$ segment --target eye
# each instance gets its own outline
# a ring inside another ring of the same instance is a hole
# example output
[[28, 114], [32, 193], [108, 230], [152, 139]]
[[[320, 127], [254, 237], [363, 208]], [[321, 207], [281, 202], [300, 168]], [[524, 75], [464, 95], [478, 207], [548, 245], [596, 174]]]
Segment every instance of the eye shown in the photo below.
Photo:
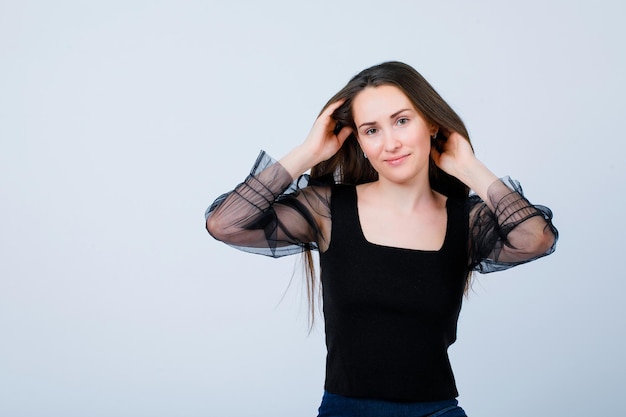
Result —
[[404, 124], [408, 123], [409, 119], [405, 117], [401, 117], [403, 118], [399, 118], [396, 123], [398, 125], [406, 125]]
[[367, 135], [372, 135], [376, 133], [377, 131], [377, 129], [375, 128], [372, 128], [368, 129], [364, 132], [366, 136]]

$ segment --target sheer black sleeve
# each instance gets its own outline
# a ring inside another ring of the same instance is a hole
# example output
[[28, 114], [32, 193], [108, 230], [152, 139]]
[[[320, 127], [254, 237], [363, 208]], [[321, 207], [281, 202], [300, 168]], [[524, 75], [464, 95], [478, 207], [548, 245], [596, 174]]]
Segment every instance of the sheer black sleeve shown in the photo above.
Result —
[[543, 257], [554, 252], [558, 236], [558, 231], [552, 223], [553, 214], [549, 208], [539, 205], [533, 205], [524, 196], [520, 183], [507, 177], [492, 183], [487, 192], [488, 202], [483, 201], [476, 195], [469, 196], [468, 202], [470, 233], [470, 241], [469, 248], [471, 269], [484, 273], [499, 271]]
[[326, 245], [325, 233], [330, 227], [330, 185], [320, 183], [315, 185], [311, 184], [308, 176], [304, 175], [294, 181], [287, 170], [263, 151], [261, 151], [248, 177], [233, 190], [217, 198], [205, 212], [207, 231], [215, 238], [241, 250], [274, 257], [279, 257], [301, 252], [305, 249], [317, 249]]

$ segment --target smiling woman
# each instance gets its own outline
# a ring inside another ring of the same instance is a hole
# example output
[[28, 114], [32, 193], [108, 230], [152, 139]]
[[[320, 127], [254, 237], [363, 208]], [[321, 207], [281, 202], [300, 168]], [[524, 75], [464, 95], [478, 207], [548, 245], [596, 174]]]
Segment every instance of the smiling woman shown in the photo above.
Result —
[[[417, 111], [408, 98], [399, 88], [389, 85], [377, 87], [368, 87], [355, 97], [352, 107], [355, 121], [358, 143], [374, 169], [379, 175], [378, 183], [389, 181], [407, 184], [416, 181], [428, 181], [428, 170], [431, 145], [430, 140], [437, 132], [438, 126], [431, 122], [427, 122]], [[417, 187], [423, 189], [430, 189], [422, 187]]]
[[[363, 70], [327, 103], [305, 141], [277, 162], [262, 152], [247, 179], [232, 191], [219, 197], [206, 212], [206, 228], [212, 236], [240, 249], [274, 257], [303, 252], [307, 259], [311, 305], [319, 281], [323, 287], [323, 304], [327, 349], [326, 380], [319, 416], [466, 416], [455, 400], [458, 394], [447, 354], [448, 347], [456, 340], [456, 326], [464, 293], [472, 271], [489, 272], [510, 268], [554, 252], [557, 236], [550, 209], [529, 203], [515, 180], [500, 180], [475, 157], [464, 123], [418, 72], [404, 63], [388, 62]], [[310, 250], [320, 251], [321, 281], [316, 280]], [[301, 175], [311, 168], [311, 177]]]

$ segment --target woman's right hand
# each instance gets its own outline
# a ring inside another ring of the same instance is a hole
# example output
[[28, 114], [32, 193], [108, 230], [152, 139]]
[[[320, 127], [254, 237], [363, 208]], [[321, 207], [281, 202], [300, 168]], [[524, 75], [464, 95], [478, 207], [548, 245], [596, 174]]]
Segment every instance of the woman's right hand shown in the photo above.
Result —
[[335, 130], [337, 122], [332, 116], [333, 112], [345, 102], [341, 100], [330, 105], [319, 115], [309, 133], [302, 146], [307, 151], [316, 159], [312, 166], [329, 159], [338, 152], [349, 135], [352, 133], [352, 129], [348, 127], [344, 127], [335, 135]]
[[327, 160], [337, 153], [352, 132], [351, 127], [344, 127], [335, 135], [336, 122], [332, 115], [335, 110], [343, 104], [343, 100], [330, 104], [317, 118], [304, 142], [280, 160], [280, 163], [289, 171], [293, 178], [297, 178], [298, 176], [319, 163]]

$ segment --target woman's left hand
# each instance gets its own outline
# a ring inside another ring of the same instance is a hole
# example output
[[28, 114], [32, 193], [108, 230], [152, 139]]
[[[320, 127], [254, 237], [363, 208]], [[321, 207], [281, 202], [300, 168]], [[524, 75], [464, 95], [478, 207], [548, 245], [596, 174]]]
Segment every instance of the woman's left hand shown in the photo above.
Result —
[[448, 139], [441, 142], [441, 153], [433, 146], [431, 149], [431, 155], [434, 161], [444, 172], [455, 177], [477, 193], [482, 198], [486, 201], [487, 195], [487, 190], [490, 184], [497, 180], [497, 177], [478, 160], [475, 156], [471, 145], [467, 138], [454, 131], [442, 132]]
[[462, 180], [462, 177], [467, 174], [467, 170], [472, 168], [470, 167], [475, 164], [476, 160], [473, 150], [468, 140], [458, 132], [452, 131], [443, 133], [448, 139], [440, 142], [441, 153], [433, 146], [431, 150], [431, 155], [435, 163], [445, 172]]

